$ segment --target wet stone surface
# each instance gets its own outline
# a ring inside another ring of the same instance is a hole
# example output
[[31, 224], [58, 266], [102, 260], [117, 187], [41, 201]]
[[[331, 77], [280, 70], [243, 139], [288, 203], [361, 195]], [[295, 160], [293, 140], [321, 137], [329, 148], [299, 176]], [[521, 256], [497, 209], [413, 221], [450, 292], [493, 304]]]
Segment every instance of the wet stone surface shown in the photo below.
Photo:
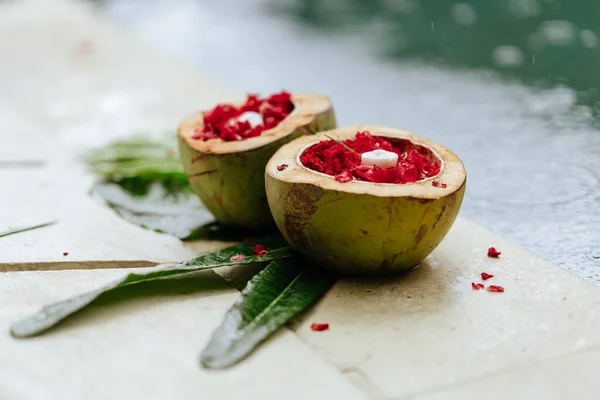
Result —
[[[600, 284], [600, 135], [592, 106], [583, 102], [594, 90], [583, 93], [579, 90], [585, 83], [579, 78], [577, 85], [540, 89], [520, 83], [500, 74], [476, 68], [460, 69], [436, 66], [425, 62], [383, 59], [377, 54], [366, 34], [320, 32], [269, 11], [268, 2], [247, 2], [240, 0], [221, 2], [197, 2], [190, 0], [140, 2], [122, 1], [99, 1], [99, 8], [112, 19], [122, 24], [140, 39], [229, 84], [244, 90], [266, 93], [283, 89], [302, 92], [322, 92], [330, 96], [336, 109], [340, 126], [364, 123], [405, 128], [449, 147], [464, 160], [468, 173], [467, 191], [462, 214], [542, 257], [596, 284]], [[527, 74], [535, 70], [534, 64], [545, 67], [544, 54], [557, 58], [555, 53], [537, 53], [535, 37], [528, 41], [532, 49], [519, 48], [511, 45], [491, 47], [483, 62], [474, 62], [478, 68], [489, 62], [500, 69], [527, 64]], [[596, 51], [596, 34], [583, 26], [534, 22], [546, 36], [548, 48], [571, 45], [578, 51]], [[470, 5], [452, 6], [453, 26], [468, 26], [477, 23]], [[516, 13], [537, 13], [534, 2], [512, 2]], [[442, 34], [450, 25], [432, 22], [427, 28]], [[584, 53], [584, 60], [594, 61], [596, 53]], [[586, 61], [582, 74], [594, 68]], [[411, 35], [403, 35], [404, 40], [410, 41]], [[396, 13], [407, 11], [400, 7]]]

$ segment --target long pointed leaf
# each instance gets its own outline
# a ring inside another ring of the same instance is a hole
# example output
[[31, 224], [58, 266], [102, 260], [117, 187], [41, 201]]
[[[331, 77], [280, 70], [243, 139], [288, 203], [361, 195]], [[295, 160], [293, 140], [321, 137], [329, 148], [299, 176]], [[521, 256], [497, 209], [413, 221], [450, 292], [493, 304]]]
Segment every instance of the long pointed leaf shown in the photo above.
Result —
[[[45, 307], [38, 313], [31, 317], [12, 325], [10, 332], [13, 337], [24, 338], [37, 335], [49, 329], [71, 315], [79, 311], [90, 304], [101, 295], [122, 287], [140, 283], [217, 267], [241, 264], [247, 264], [270, 261], [282, 258], [291, 257], [295, 255], [289, 246], [280, 235], [254, 241], [233, 246], [186, 261], [143, 274], [131, 273], [122, 278], [104, 287]], [[268, 251], [267, 255], [259, 256], [254, 254], [251, 247], [257, 243], [262, 244]], [[246, 256], [242, 260], [232, 261], [231, 257], [238, 254]]]
[[13, 229], [7, 231], [1, 232], [0, 233], [0, 237], [8, 236], [14, 234], [28, 231], [48, 226], [55, 224], [58, 221], [51, 221], [53, 222], [49, 222], [33, 226], [26, 227]]
[[305, 259], [298, 256], [272, 262], [250, 281], [236, 302], [228, 312], [219, 328], [215, 331], [210, 341], [201, 354], [201, 364], [207, 368], [223, 368], [233, 365], [248, 355], [263, 341], [292, 318], [308, 307], [324, 295], [334, 282], [334, 277], [328, 272], [315, 268]]

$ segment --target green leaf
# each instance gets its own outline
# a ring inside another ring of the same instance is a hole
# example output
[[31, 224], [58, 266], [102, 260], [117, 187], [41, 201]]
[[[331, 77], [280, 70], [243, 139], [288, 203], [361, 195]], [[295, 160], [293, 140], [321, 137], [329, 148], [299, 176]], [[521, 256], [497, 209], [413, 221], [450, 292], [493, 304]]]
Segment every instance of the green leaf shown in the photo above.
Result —
[[300, 256], [273, 261], [261, 272], [250, 281], [236, 302], [228, 312], [219, 328], [215, 331], [210, 341], [203, 351], [200, 360], [202, 365], [207, 368], [223, 368], [233, 365], [248, 355], [263, 341], [292, 318], [308, 307], [325, 294], [334, 282], [334, 277], [331, 273], [314, 267]]
[[177, 142], [175, 133], [169, 133], [159, 137], [147, 135], [138, 135], [127, 139], [123, 139], [110, 143], [103, 147], [94, 149], [86, 154], [85, 160], [93, 173], [101, 177], [104, 182], [117, 183], [132, 194], [142, 196], [146, 195], [151, 185], [157, 183], [162, 184], [170, 193], [178, 193], [184, 191], [191, 191], [188, 180], [185, 174], [177, 152]]
[[158, 175], [163, 174], [174, 174], [178, 173], [183, 175], [183, 167], [178, 159], [171, 159], [158, 158], [154, 159], [141, 159], [123, 160], [106, 162], [102, 162], [94, 164], [90, 164], [92, 171], [97, 174], [112, 177], [122, 178], [127, 177], [134, 177], [144, 173], [150, 175], [154, 174]]
[[[177, 147], [176, 134], [172, 133], [158, 138], [147, 135], [140, 135], [110, 143], [104, 147], [88, 152], [85, 159], [93, 173], [102, 179], [92, 187], [92, 194], [101, 199], [121, 217], [144, 228], [172, 235], [186, 240], [233, 237], [231, 229], [218, 228], [213, 216], [207, 211], [191, 188], [176, 151]], [[239, 232], [235, 239], [240, 240], [245, 236]]]
[[211, 213], [206, 210], [196, 195], [188, 191], [172, 192], [167, 191], [162, 185], [155, 183], [150, 186], [145, 196], [138, 196], [130, 193], [117, 184], [97, 183], [92, 190], [92, 194], [100, 198], [118, 214], [125, 219], [139, 226], [159, 232], [170, 234], [181, 239], [187, 238], [195, 231], [206, 224], [214, 222], [214, 218]]
[[143, 160], [178, 160], [178, 153], [177, 136], [175, 132], [167, 132], [157, 137], [146, 134], [138, 134], [129, 138], [114, 141], [104, 146], [87, 152], [84, 157], [86, 162], [91, 165], [108, 165], [112, 164], [117, 167], [120, 163]]
[[158, 173], [150, 171], [142, 171], [133, 176], [128, 177], [124, 177], [117, 179], [114, 177], [104, 179], [102, 183], [113, 183], [118, 185], [129, 194], [141, 197], [148, 195], [153, 186], [160, 185], [167, 193], [172, 195], [185, 194], [189, 195], [193, 193], [186, 176], [182, 173], [174, 172], [168, 172]]
[[[232, 265], [248, 264], [271, 261], [296, 255], [281, 236], [275, 236], [233, 246], [186, 261], [146, 273], [131, 273], [122, 278], [104, 287], [45, 307], [37, 314], [13, 325], [10, 331], [12, 336], [19, 338], [31, 337], [39, 334], [54, 326], [69, 316], [81, 310], [103, 295], [125, 286], [141, 283], [213, 268]], [[256, 256], [251, 247], [259, 242], [269, 251], [265, 256]], [[238, 254], [246, 256], [242, 260], [232, 261], [231, 257]]]
[[8, 236], [14, 234], [28, 231], [48, 226], [56, 223], [58, 221], [51, 221], [53, 222], [49, 222], [37, 225], [26, 227], [11, 229], [8, 230], [3, 232], [0, 232], [0, 237]]

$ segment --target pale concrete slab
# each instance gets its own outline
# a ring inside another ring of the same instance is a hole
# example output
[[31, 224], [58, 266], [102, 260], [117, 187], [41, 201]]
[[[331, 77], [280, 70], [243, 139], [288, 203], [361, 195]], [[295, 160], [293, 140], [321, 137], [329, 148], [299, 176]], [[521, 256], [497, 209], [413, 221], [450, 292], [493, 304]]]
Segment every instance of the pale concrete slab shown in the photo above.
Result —
[[57, 142], [54, 147], [75, 155], [82, 150], [137, 131], [174, 131], [181, 120], [192, 112], [210, 107], [217, 102], [241, 99], [244, 93], [219, 84], [207, 77], [202, 77], [183, 65], [149, 51], [135, 42], [128, 36], [96, 15], [90, 5], [65, 1], [24, 0], [0, 3], [0, 37], [11, 39], [0, 41], [0, 87], [2, 95], [25, 111], [30, 111]]
[[96, 288], [122, 275], [124, 270], [8, 272], [0, 276], [0, 398], [14, 400], [149, 399], [229, 399], [233, 398], [256, 399], [365, 399], [364, 395], [289, 330], [284, 329], [251, 357], [234, 368], [221, 371], [202, 370], [198, 362], [199, 353], [238, 293], [211, 271], [180, 279], [135, 287], [71, 318], [46, 335], [26, 340], [15, 340], [8, 335], [8, 324], [38, 310], [40, 305]]
[[15, 104], [13, 100], [0, 96], [0, 169], [20, 166], [24, 168], [29, 168], [36, 167], [42, 164], [50, 158], [50, 153], [51, 145], [53, 141], [52, 134], [44, 125], [42, 121], [35, 120], [30, 113], [24, 111]]
[[0, 179], [3, 183], [2, 202], [0, 209], [0, 220], [3, 226], [16, 228], [57, 220], [55, 225], [9, 236], [2, 238], [2, 250], [0, 254], [0, 271], [42, 269], [112, 268], [121, 267], [148, 266], [191, 258], [195, 255], [229, 245], [227, 243], [210, 241], [198, 241], [192, 244], [185, 244], [175, 237], [147, 230], [125, 220], [100, 201], [90, 197], [89, 192], [93, 179], [80, 163], [55, 161], [41, 168], [0, 168]]
[[[342, 371], [348, 371], [358, 385], [368, 390], [375, 388], [386, 398], [406, 398], [477, 380], [520, 367], [591, 349], [599, 345], [600, 317], [600, 291], [594, 286], [508, 243], [486, 230], [460, 218], [439, 248], [416, 270], [395, 279], [344, 279], [337, 284], [297, 328], [297, 334]], [[504, 286], [504, 294], [472, 290], [470, 282], [483, 282], [479, 274], [485, 271], [496, 276], [484, 283]], [[548, 387], [578, 384], [561, 381], [528, 382], [541, 392], [552, 391]], [[309, 327], [311, 321], [330, 322], [331, 330], [316, 335]], [[515, 392], [526, 383], [522, 380], [505, 379], [506, 389]], [[503, 252], [499, 259], [487, 258], [488, 246], [495, 246]], [[590, 382], [586, 390], [592, 394], [597, 383]], [[578, 367], [567, 372], [577, 376]], [[495, 390], [504, 390], [495, 383]]]
[[414, 397], [415, 400], [459, 400], [484, 397], [493, 400], [516, 399], [538, 399], [553, 400], [576, 399], [596, 399], [600, 390], [600, 381], [597, 377], [597, 372], [600, 367], [600, 348], [591, 348], [561, 357], [545, 360], [515, 368], [511, 368], [500, 373], [489, 376], [485, 376], [476, 381], [455, 385], [449, 389]]

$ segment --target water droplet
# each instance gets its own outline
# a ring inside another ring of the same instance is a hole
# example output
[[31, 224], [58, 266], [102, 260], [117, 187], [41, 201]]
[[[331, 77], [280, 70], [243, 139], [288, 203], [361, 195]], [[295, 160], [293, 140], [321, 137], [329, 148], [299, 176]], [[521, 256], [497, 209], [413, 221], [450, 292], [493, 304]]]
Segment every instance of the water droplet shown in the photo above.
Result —
[[540, 4], [538, 0], [511, 0], [509, 4], [509, 9], [516, 17], [521, 18], [528, 18], [535, 17], [541, 14], [542, 9]]
[[518, 67], [522, 65], [524, 56], [522, 51], [518, 47], [514, 46], [503, 45], [495, 48], [493, 52], [493, 58], [497, 65], [501, 67], [508, 68], [513, 68]]
[[540, 31], [545, 37], [549, 44], [557, 46], [565, 46], [571, 44], [575, 38], [575, 28], [573, 24], [567, 21], [561, 20], [556, 20], [554, 21], [547, 21], [543, 22], [540, 26]]
[[597, 46], [597, 37], [595, 33], [593, 31], [589, 30], [582, 30], [580, 33], [580, 39], [584, 46], [591, 48], [593, 48]]
[[452, 12], [454, 19], [457, 24], [464, 25], [470, 25], [476, 22], [477, 18], [477, 13], [473, 6], [467, 3], [457, 3], [452, 7]]
[[600, 247], [590, 249], [587, 253], [587, 255], [590, 259], [595, 260], [600, 260]]

